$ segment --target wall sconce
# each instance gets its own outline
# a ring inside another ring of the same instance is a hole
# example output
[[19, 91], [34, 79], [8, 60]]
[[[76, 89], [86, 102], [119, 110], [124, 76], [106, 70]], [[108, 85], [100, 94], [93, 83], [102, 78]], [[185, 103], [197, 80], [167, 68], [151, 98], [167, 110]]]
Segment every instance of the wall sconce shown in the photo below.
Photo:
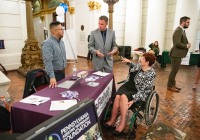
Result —
[[89, 3], [88, 1], [88, 6], [90, 11], [95, 10], [100, 10], [101, 6], [102, 5], [98, 2], [94, 1], [90, 1]]

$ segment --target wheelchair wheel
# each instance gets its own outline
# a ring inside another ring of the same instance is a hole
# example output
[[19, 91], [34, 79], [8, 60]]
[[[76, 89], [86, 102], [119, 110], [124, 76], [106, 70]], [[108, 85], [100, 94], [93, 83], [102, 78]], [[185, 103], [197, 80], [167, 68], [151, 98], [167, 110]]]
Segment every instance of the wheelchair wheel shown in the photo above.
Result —
[[146, 125], [148, 126], [152, 125], [155, 121], [157, 117], [158, 110], [159, 104], [159, 95], [155, 92], [157, 91], [153, 91], [148, 97], [146, 103], [146, 105], [144, 115]]

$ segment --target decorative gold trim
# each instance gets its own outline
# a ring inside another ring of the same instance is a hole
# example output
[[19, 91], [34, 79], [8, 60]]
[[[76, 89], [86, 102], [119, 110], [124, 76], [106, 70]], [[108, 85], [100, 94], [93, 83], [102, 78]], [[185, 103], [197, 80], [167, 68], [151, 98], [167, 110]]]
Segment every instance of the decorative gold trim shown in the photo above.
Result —
[[90, 11], [95, 10], [100, 10], [101, 8], [101, 4], [98, 2], [94, 1], [90, 1], [89, 0], [88, 5]]
[[75, 7], [68, 7], [68, 10], [70, 14], [75, 14]]
[[45, 21], [45, 16], [44, 15], [40, 15], [40, 17], [41, 21]]
[[38, 12], [33, 14], [33, 16], [34, 18], [39, 17], [43, 16], [41, 15], [51, 14], [55, 13], [56, 9], [56, 7], [54, 8], [43, 9]]

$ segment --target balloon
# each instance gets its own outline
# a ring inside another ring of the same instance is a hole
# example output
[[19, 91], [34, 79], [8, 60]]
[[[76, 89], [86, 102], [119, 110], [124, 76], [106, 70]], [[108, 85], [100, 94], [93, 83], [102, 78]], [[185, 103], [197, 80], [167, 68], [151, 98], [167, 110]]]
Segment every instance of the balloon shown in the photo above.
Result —
[[64, 23], [64, 16], [57, 16], [57, 21], [61, 22], [59, 23]]
[[65, 12], [63, 7], [59, 6], [56, 8], [56, 14], [59, 16], [64, 16], [64, 14]]
[[63, 8], [65, 12], [65, 14], [68, 10], [68, 5], [64, 3], [60, 3], [59, 7], [60, 6], [63, 7]]

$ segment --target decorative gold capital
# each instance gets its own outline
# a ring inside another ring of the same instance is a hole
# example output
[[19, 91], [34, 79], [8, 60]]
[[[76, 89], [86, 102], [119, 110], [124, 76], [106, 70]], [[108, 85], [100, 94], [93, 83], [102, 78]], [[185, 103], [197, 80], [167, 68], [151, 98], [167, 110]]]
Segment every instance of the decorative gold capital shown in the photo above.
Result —
[[40, 15], [40, 17], [41, 21], [45, 21], [45, 16], [44, 15]]
[[102, 5], [98, 2], [94, 1], [90, 1], [89, 3], [88, 1], [88, 6], [90, 11], [95, 10], [100, 10], [101, 6]]
[[70, 14], [75, 14], [75, 7], [68, 7], [68, 10]]
[[69, 7], [69, 1], [67, 0], [60, 0], [61, 3], [64, 3], [68, 5]]

